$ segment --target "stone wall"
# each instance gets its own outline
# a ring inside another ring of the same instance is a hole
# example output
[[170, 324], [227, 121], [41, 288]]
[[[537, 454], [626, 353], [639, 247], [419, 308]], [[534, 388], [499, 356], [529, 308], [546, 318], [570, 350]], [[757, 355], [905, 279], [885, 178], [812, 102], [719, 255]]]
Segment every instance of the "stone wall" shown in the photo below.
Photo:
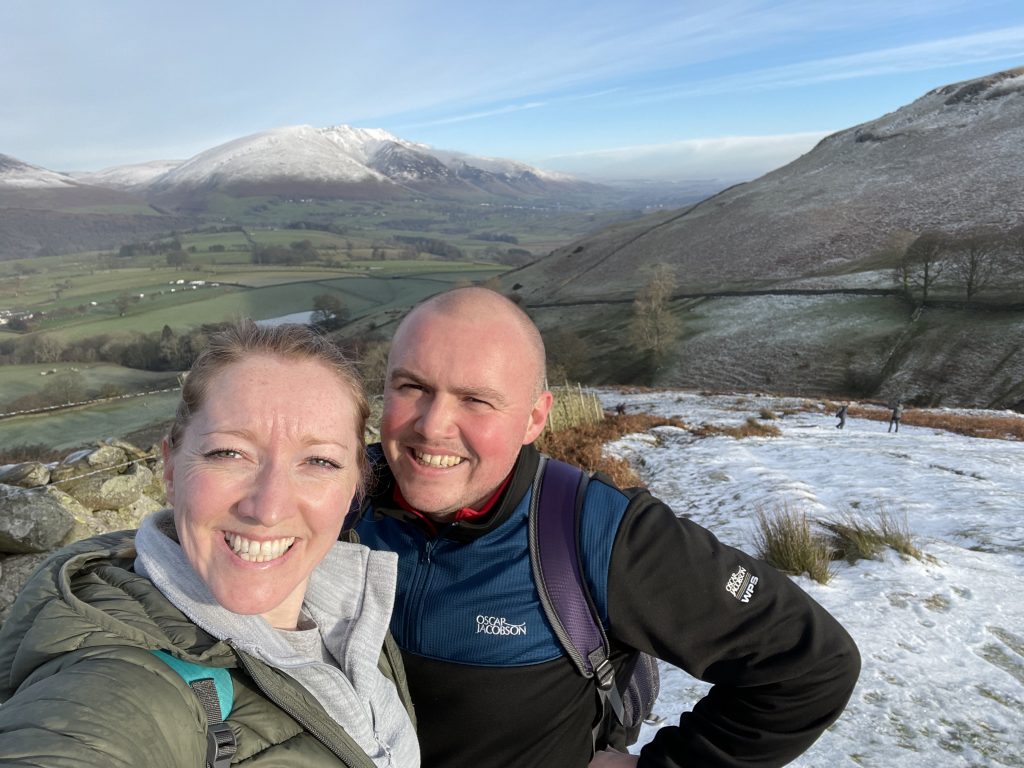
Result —
[[121, 440], [106, 440], [92, 448], [76, 451], [56, 463], [28, 462], [0, 467], [0, 624], [5, 619], [16, 596], [35, 568], [53, 551], [69, 543], [101, 533], [136, 528], [144, 516], [167, 505], [162, 482], [163, 464], [158, 446], [146, 451]]

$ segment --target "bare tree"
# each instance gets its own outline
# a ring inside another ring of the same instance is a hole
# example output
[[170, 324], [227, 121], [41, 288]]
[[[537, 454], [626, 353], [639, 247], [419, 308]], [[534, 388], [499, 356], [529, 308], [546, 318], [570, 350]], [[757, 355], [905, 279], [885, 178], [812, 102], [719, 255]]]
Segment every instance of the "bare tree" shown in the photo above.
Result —
[[927, 304], [929, 294], [942, 274], [946, 266], [943, 260], [948, 252], [948, 238], [944, 233], [936, 231], [926, 231], [917, 237], [907, 248], [897, 268], [897, 279], [903, 286], [908, 296], [914, 298], [915, 291], [919, 293], [919, 304]]
[[64, 342], [54, 335], [44, 334], [32, 339], [32, 352], [34, 362], [41, 363], [52, 363], [60, 360], [66, 348]]
[[997, 273], [999, 265], [1000, 247], [999, 241], [992, 233], [981, 231], [973, 231], [950, 241], [951, 264], [953, 273], [964, 289], [967, 303], [971, 303], [981, 291], [990, 285]]
[[639, 348], [651, 352], [658, 358], [664, 355], [682, 330], [680, 320], [672, 313], [670, 302], [677, 285], [674, 271], [670, 265], [660, 264], [653, 268], [650, 280], [637, 292], [633, 305], [633, 316], [630, 327], [633, 339]]
[[85, 399], [85, 378], [83, 374], [75, 370], [64, 370], [53, 376], [43, 388], [42, 395], [48, 404], [61, 405], [79, 402]]

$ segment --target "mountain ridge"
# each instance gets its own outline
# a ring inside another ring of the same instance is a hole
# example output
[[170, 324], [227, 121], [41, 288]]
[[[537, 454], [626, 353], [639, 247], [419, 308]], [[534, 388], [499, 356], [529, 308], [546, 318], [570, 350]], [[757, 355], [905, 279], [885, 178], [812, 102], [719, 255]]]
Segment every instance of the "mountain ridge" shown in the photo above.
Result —
[[842, 275], [870, 261], [895, 233], [942, 229], [954, 232], [980, 226], [1010, 228], [1024, 222], [1024, 67], [933, 89], [910, 104], [884, 116], [829, 135], [801, 157], [750, 182], [734, 185], [687, 208], [661, 212], [578, 240], [517, 271], [514, 279], [526, 301], [551, 301], [606, 294], [607, 286], [624, 295], [635, 292], [645, 279], [645, 268], [664, 262], [674, 268], [680, 284], [717, 289], [728, 285], [785, 281], [811, 277], [842, 282]]

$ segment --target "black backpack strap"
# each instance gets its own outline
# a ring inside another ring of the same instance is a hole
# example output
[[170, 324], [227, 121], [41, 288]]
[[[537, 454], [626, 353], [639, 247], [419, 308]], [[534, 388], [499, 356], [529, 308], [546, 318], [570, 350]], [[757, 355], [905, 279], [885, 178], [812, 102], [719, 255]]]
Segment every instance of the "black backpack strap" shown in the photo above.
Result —
[[206, 768], [228, 768], [237, 750], [237, 745], [234, 733], [224, 719], [230, 712], [233, 696], [233, 687], [229, 672], [225, 669], [206, 666], [182, 660], [162, 650], [155, 650], [151, 652], [162, 660], [183, 678], [198, 699], [206, 714], [207, 726], [207, 739]]
[[622, 700], [615, 684], [615, 671], [610, 661], [609, 643], [584, 579], [580, 561], [578, 528], [589, 478], [582, 470], [560, 461], [541, 456], [534, 482], [529, 513], [529, 547], [534, 578], [544, 611], [566, 653], [582, 676], [595, 679], [602, 701], [609, 702], [621, 722], [624, 714]]

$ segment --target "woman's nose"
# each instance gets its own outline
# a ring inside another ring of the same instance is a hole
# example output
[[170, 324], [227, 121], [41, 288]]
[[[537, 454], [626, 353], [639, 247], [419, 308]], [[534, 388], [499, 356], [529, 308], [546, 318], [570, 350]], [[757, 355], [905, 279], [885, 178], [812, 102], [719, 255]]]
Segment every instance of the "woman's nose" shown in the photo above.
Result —
[[271, 463], [261, 466], [255, 477], [251, 488], [239, 505], [239, 512], [242, 516], [255, 521], [264, 526], [271, 527], [290, 515], [295, 503], [295, 496], [290, 474], [286, 468]]

